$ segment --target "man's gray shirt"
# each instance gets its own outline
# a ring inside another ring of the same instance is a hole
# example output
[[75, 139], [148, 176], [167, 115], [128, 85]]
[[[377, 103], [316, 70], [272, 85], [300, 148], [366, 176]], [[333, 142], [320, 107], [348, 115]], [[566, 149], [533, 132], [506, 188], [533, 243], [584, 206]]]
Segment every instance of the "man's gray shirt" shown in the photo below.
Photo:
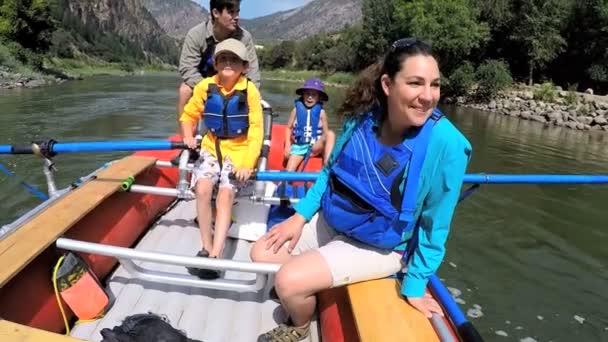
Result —
[[[210, 19], [190, 29], [185, 38], [181, 53], [179, 67], [179, 71], [184, 82], [192, 88], [204, 78], [199, 69], [209, 41], [214, 41], [213, 32], [213, 23]], [[246, 73], [247, 77], [255, 84], [258, 89], [260, 88], [260, 78], [259, 65], [254, 42], [251, 33], [240, 27], [230, 36], [243, 42], [247, 49], [249, 60], [249, 67]]]

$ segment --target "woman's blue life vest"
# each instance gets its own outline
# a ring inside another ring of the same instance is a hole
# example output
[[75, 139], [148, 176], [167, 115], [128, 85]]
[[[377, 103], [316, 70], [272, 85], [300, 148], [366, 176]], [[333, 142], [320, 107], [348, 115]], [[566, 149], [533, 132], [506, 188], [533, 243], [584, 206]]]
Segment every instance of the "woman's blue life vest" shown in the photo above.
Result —
[[[403, 234], [415, 228], [418, 220], [414, 217], [420, 174], [430, 140], [433, 126], [444, 115], [438, 110], [434, 110], [432, 115], [412, 138], [405, 139], [403, 143], [393, 146], [382, 145], [378, 140], [374, 131], [375, 117], [371, 114], [359, 125], [330, 168], [329, 188], [324, 193], [321, 204], [324, 216], [330, 226], [349, 237], [381, 249], [392, 250], [404, 243]], [[403, 175], [407, 172], [403, 195], [400, 189], [403, 180]]]
[[296, 118], [293, 125], [292, 135], [296, 144], [314, 144], [322, 134], [322, 130], [320, 118], [321, 118], [322, 105], [319, 101], [311, 108], [306, 107], [301, 98], [294, 100], [296, 112]]
[[207, 94], [207, 99], [204, 106], [204, 122], [209, 131], [219, 138], [232, 138], [246, 134], [249, 124], [249, 110], [247, 102], [247, 94], [246, 90], [236, 90], [229, 96], [225, 97], [221, 92], [217, 84], [210, 83], [208, 87]]

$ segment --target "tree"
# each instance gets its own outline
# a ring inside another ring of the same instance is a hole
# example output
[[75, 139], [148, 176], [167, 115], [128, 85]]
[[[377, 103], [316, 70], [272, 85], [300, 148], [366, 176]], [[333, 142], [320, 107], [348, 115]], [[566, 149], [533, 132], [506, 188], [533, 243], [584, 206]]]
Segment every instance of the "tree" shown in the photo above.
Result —
[[269, 67], [273, 69], [280, 68], [291, 66], [294, 58], [295, 47], [295, 43], [292, 41], [283, 41], [276, 46], [271, 47], [265, 56], [264, 64]]
[[521, 46], [528, 60], [528, 81], [531, 86], [533, 82], [535, 68], [542, 68], [555, 59], [566, 47], [566, 41], [561, 33], [566, 23], [566, 19], [572, 9], [572, 0], [519, 0], [516, 4], [516, 14], [512, 27], [514, 28], [510, 38]]
[[7, 39], [18, 43], [25, 48], [29, 49], [36, 52], [43, 52], [48, 50], [51, 39], [51, 35], [55, 27], [55, 23], [52, 19], [49, 0], [2, 0], [0, 3], [0, 35]]
[[481, 47], [489, 39], [489, 29], [487, 24], [479, 21], [479, 11], [473, 7], [469, 0], [395, 0], [397, 22], [400, 22], [399, 32], [422, 39], [432, 44], [435, 51], [439, 54], [443, 72], [449, 72], [459, 65], [461, 61], [466, 59], [473, 50]]
[[362, 28], [359, 35], [354, 42], [356, 54], [355, 59], [357, 68], [362, 69], [375, 62], [386, 50], [389, 45], [396, 37], [395, 13], [394, 0], [385, 0], [381, 1], [375, 0], [363, 0], [362, 7]]
[[587, 0], [576, 3], [566, 31], [567, 33], [568, 50], [556, 64], [556, 73], [561, 70], [566, 71], [568, 76], [585, 87], [593, 86], [595, 88], [608, 88], [608, 2], [601, 0]]

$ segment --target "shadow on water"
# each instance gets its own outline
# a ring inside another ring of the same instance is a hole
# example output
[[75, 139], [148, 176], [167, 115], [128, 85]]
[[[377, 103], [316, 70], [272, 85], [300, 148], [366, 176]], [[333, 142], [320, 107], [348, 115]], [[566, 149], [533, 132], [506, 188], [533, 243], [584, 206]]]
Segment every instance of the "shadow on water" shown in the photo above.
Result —
[[[458, 296], [462, 308], [476, 318], [471, 318], [488, 340], [518, 341], [526, 337], [541, 341], [589, 341], [608, 340], [608, 248], [608, 227], [605, 213], [608, 200], [608, 186], [530, 185], [486, 185], [456, 209], [446, 257], [439, 274]], [[61, 141], [127, 139], [161, 139], [175, 132], [175, 109], [177, 77], [150, 76], [146, 77], [99, 77], [40, 89], [4, 91], [0, 94], [0, 144], [29, 142], [42, 136], [50, 136]], [[475, 149], [468, 173], [543, 173], [608, 174], [608, 134], [575, 131], [473, 110], [448, 106], [443, 108], [446, 114], [471, 142]], [[9, 222], [38, 202], [13, 179], [0, 175], [0, 225]], [[119, 153], [63, 155], [56, 157], [59, 185], [64, 186], [103, 163], [123, 155]], [[262, 89], [263, 96], [279, 115], [276, 122], [286, 122], [300, 83], [266, 81]], [[28, 156], [2, 156], [1, 161], [24, 180], [45, 189], [40, 161]], [[328, 88], [330, 100], [325, 106], [333, 128], [338, 127], [334, 112], [343, 98], [344, 88]], [[497, 336], [499, 329], [508, 336]]]

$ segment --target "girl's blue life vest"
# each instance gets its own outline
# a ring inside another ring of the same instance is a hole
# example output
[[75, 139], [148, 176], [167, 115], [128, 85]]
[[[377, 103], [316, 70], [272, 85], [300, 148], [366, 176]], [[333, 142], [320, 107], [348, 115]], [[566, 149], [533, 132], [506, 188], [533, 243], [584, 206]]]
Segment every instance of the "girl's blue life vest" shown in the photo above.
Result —
[[295, 100], [296, 116], [292, 133], [294, 140], [296, 144], [314, 144], [322, 134], [322, 129], [320, 126], [320, 120], [322, 108], [322, 104], [318, 102], [311, 108], [306, 107], [300, 98]]
[[204, 122], [209, 131], [219, 138], [232, 138], [246, 134], [249, 124], [249, 111], [247, 101], [247, 94], [246, 90], [236, 90], [229, 96], [225, 97], [220, 91], [219, 87], [212, 82], [208, 87], [207, 94], [207, 99], [204, 106]]
[[[374, 128], [376, 120], [371, 112], [354, 131], [352, 136], [330, 168], [329, 185], [322, 198], [322, 208], [324, 216], [331, 227], [349, 237], [381, 249], [392, 250], [404, 243], [403, 234], [415, 228], [417, 220], [414, 216], [420, 175], [434, 124], [443, 116], [440, 111], [434, 110], [432, 115], [421, 128], [414, 132], [414, 136], [395, 146], [385, 146], [378, 141]], [[402, 195], [400, 188], [405, 173], [408, 173]]]

